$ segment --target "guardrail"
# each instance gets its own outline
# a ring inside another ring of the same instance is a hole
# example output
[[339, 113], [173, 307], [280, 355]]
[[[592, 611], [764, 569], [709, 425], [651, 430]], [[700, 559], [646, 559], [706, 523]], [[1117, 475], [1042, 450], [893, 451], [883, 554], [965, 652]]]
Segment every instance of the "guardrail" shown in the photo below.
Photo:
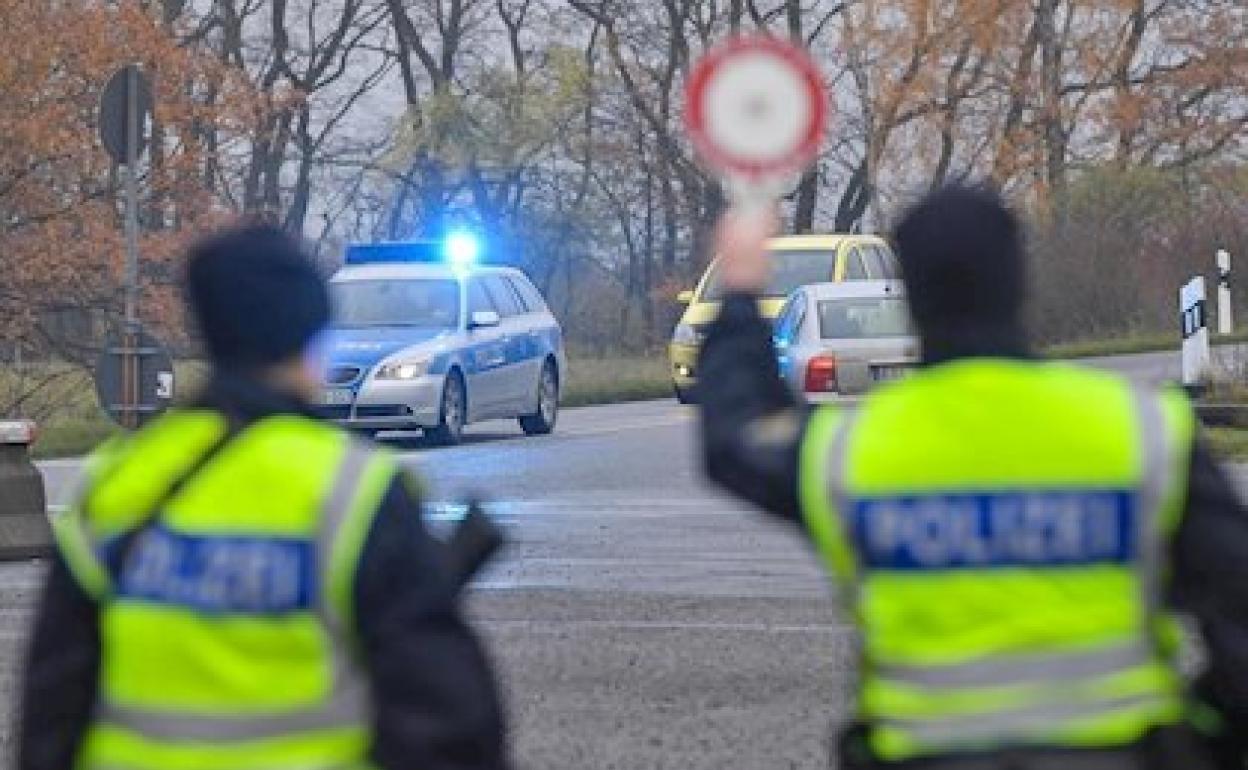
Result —
[[52, 545], [52, 537], [46, 511], [46, 498], [43, 477], [31, 460], [29, 449], [36, 436], [36, 426], [32, 421], [0, 421], [0, 560], [14, 560], [38, 557], [48, 553]]
[[1205, 426], [1215, 427], [1248, 428], [1248, 404], [1222, 403], [1198, 403], [1194, 405], [1197, 416]]

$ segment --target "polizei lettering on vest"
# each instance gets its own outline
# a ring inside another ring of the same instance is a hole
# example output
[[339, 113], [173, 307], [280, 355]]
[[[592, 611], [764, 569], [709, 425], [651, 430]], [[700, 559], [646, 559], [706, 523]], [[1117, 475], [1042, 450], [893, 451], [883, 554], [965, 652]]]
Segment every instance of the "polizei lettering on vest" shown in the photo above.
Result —
[[279, 613], [307, 609], [314, 602], [315, 582], [315, 552], [312, 543], [290, 539], [254, 537], [221, 537], [190, 535], [155, 526], [141, 535], [120, 580], [119, 595], [129, 598], [167, 604], [174, 604], [205, 612]]
[[1122, 491], [1043, 491], [1028, 492], [949, 494], [861, 499], [851, 502], [855, 542], [867, 566], [883, 569], [917, 570], [990, 567], [1084, 565], [1098, 563], [1124, 563], [1134, 556], [1137, 525], [1135, 495]]

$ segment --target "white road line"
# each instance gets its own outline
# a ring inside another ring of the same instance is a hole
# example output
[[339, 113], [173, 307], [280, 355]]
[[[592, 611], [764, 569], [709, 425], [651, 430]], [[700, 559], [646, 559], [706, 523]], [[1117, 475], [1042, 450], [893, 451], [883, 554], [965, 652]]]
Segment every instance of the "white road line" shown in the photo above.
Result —
[[[563, 500], [490, 501], [482, 505], [490, 515], [503, 519], [511, 517], [546, 517], [627, 516], [631, 518], [661, 518], [673, 516], [749, 517], [749, 513], [725, 504], [719, 500], [709, 496], [704, 499], [659, 499], [641, 500], [624, 498], [618, 501], [606, 501], [600, 498], [589, 500]], [[426, 518], [436, 521], [455, 521], [461, 519], [467, 510], [462, 502], [440, 501], [425, 503]]]
[[[485, 510], [493, 516], [504, 518], [518, 516], [584, 516], [621, 514], [636, 518], [678, 515], [731, 516], [741, 517], [748, 514], [726, 507], [719, 501], [709, 498], [703, 499], [646, 500], [624, 500], [617, 502], [559, 500], [497, 501], [484, 503]], [[425, 517], [434, 521], [457, 521], [463, 518], [467, 507], [461, 502], [436, 501], [425, 504]], [[63, 513], [72, 507], [67, 504], [48, 504], [47, 511], [51, 514]]]
[[853, 630], [847, 626], [830, 624], [779, 624], [697, 621], [598, 620], [582, 619], [485, 620], [477, 621], [487, 627], [495, 629], [519, 629], [532, 632], [572, 628], [630, 631], [682, 631], [686, 630], [705, 631], [725, 631], [749, 633], [852, 635]]
[[641, 430], [673, 426], [690, 422], [694, 419], [692, 414], [677, 414], [668, 417], [586, 429], [582, 430], [558, 431], [546, 442], [548, 443], [560, 437], [578, 438], [583, 437], [592, 437], [630, 431]]

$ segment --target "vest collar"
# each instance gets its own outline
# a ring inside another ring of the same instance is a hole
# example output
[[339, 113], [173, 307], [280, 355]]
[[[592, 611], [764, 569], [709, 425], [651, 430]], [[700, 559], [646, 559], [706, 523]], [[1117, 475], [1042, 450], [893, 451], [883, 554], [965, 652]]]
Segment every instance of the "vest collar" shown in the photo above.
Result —
[[220, 412], [246, 423], [254, 422], [274, 415], [295, 415], [316, 418], [310, 406], [296, 396], [279, 391], [251, 376], [228, 370], [214, 370], [207, 385], [194, 403], [195, 406]]

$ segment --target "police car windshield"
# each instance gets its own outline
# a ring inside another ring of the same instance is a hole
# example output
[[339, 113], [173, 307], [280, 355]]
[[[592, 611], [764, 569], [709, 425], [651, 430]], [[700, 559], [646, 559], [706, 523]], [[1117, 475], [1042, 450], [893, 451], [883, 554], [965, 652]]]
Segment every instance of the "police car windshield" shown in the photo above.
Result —
[[[771, 275], [769, 283], [761, 296], [772, 298], [784, 298], [803, 285], [832, 281], [836, 252], [819, 250], [787, 250], [771, 252]], [[717, 266], [711, 271], [702, 301], [721, 301], [724, 294]]]
[[905, 301], [899, 298], [855, 298], [851, 299], [825, 300], [818, 302], [818, 311], [820, 335], [823, 339], [852, 339], [908, 336], [912, 334], [908, 312]]
[[338, 281], [330, 283], [335, 315], [335, 326], [339, 328], [414, 327], [429, 328], [454, 328], [458, 326], [460, 311], [460, 294], [458, 281], [449, 279], [399, 279], [395, 280], [358, 280]]

